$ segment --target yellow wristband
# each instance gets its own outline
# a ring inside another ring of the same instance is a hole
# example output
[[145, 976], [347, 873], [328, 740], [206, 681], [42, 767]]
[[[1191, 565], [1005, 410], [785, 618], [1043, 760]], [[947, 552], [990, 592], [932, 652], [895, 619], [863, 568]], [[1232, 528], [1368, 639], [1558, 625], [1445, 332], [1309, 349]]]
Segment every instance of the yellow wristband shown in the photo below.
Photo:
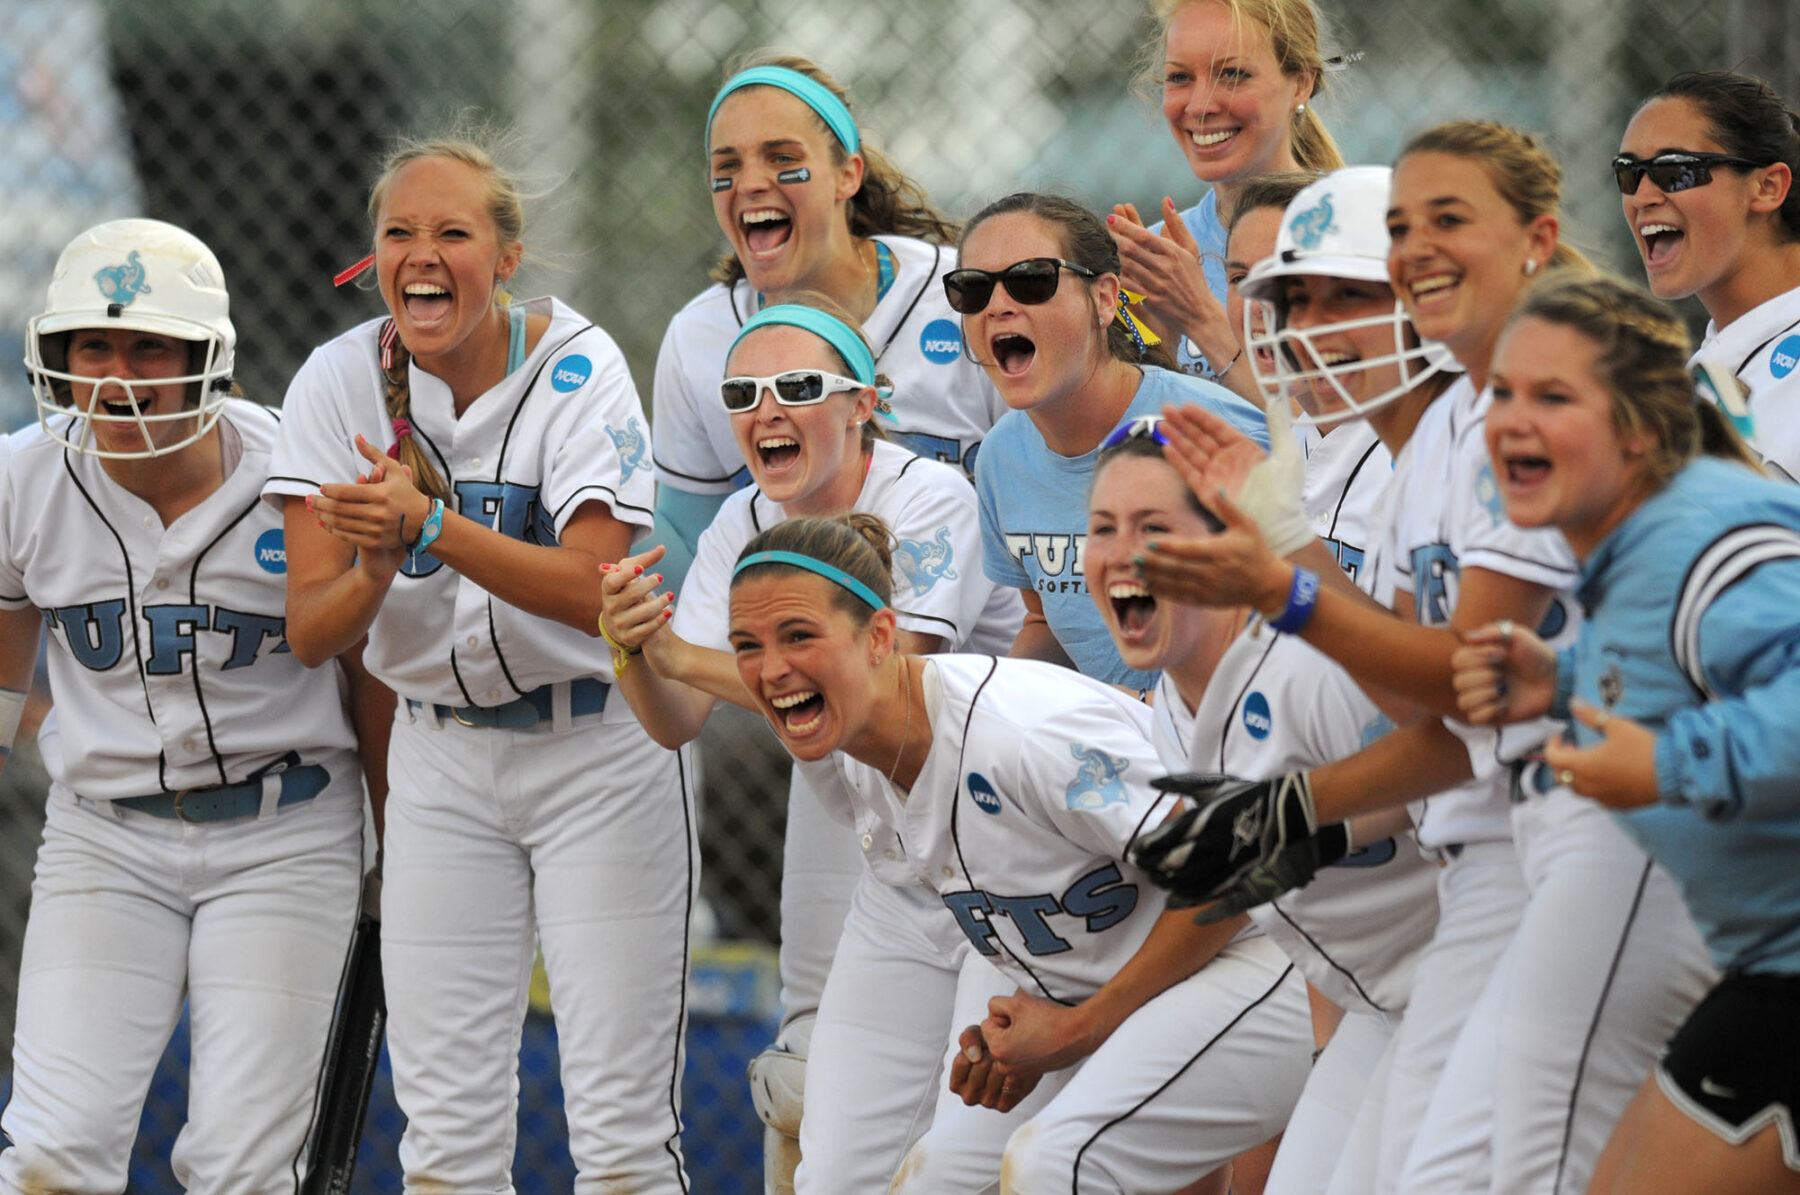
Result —
[[603, 615], [598, 621], [599, 633], [612, 651], [615, 678], [621, 676], [627, 668], [630, 658], [641, 653], [641, 646], [628, 648], [612, 637], [604, 625]]

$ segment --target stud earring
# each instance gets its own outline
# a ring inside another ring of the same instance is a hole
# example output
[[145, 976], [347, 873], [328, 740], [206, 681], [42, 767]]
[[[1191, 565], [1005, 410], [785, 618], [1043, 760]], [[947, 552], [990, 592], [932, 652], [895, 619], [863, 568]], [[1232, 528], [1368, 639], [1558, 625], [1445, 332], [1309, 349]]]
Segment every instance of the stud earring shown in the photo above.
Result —
[[1524, 276], [1529, 277], [1534, 276], [1539, 267], [1539, 263], [1534, 259], [1528, 259], [1525, 264], [1523, 270]]

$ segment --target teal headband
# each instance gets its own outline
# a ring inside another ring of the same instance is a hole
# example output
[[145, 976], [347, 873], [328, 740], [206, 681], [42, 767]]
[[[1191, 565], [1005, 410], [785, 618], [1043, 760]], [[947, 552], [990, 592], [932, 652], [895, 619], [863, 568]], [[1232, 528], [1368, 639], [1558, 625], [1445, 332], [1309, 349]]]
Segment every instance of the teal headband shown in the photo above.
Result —
[[727, 357], [747, 335], [761, 327], [778, 324], [798, 327], [811, 332], [827, 342], [845, 362], [855, 379], [866, 386], [876, 386], [876, 371], [874, 358], [867, 344], [859, 334], [839, 319], [821, 310], [801, 304], [778, 304], [763, 309], [744, 324], [728, 351]]
[[710, 125], [720, 105], [727, 96], [744, 87], [759, 85], [773, 86], [791, 93], [808, 105], [828, 126], [849, 154], [860, 153], [860, 138], [855, 121], [845, 104], [828, 88], [803, 73], [784, 67], [766, 65], [749, 68], [732, 77], [720, 90], [712, 103], [707, 120], [707, 148], [710, 153]]
[[851, 593], [875, 610], [882, 610], [887, 604], [866, 585], [837, 567], [811, 557], [788, 551], [763, 551], [746, 556], [738, 561], [733, 572], [734, 579], [748, 568], [762, 564], [786, 564], [806, 570], [833, 582]]

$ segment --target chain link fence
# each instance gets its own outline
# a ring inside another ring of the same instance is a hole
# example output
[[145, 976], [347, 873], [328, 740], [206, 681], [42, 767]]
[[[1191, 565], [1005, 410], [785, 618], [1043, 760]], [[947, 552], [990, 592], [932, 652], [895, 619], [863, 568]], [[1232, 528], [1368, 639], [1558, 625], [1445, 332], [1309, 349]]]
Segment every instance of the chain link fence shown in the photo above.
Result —
[[[380, 309], [372, 292], [332, 289], [332, 274], [367, 251], [364, 196], [377, 159], [396, 133], [432, 133], [467, 113], [516, 127], [536, 200], [527, 216], [534, 261], [515, 290], [559, 294], [610, 331], [624, 348], [648, 406], [654, 355], [667, 319], [699, 289], [724, 240], [713, 222], [700, 139], [707, 106], [729, 60], [770, 44], [807, 51], [850, 86], [866, 133], [956, 216], [1018, 187], [1059, 190], [1095, 206], [1193, 199], [1198, 191], [1153, 106], [1130, 91], [1153, 27], [1142, 0], [409, 0], [4, 0], [0, 19], [0, 359], [0, 422], [15, 427], [33, 417], [19, 362], [25, 320], [37, 310], [57, 251], [75, 232], [101, 219], [144, 213], [190, 227], [218, 252], [230, 281], [240, 339], [239, 379], [252, 397], [275, 404], [308, 349]], [[1800, 15], [1788, 0], [1370, 0], [1332, 6], [1328, 52], [1361, 52], [1360, 62], [1333, 77], [1321, 110], [1351, 161], [1388, 161], [1407, 133], [1452, 116], [1489, 115], [1544, 132], [1565, 166], [1569, 228], [1580, 245], [1629, 277], [1637, 272], [1606, 166], [1636, 100], [1675, 69], [1725, 66], [1762, 74], [1792, 99], [1800, 94]], [[725, 715], [707, 734], [703, 891], [724, 937], [774, 943], [785, 779], [754, 722]], [[698, 1191], [756, 1190], [757, 1139], [741, 1084], [743, 1057], [760, 1045], [770, 1007], [767, 956], [709, 955], [690, 1068], [688, 1149]], [[42, 812], [43, 780], [22, 751], [0, 790], [0, 1022], [9, 1042], [15, 967]], [[538, 1017], [528, 1035], [519, 1189], [568, 1189], [552, 1032]], [[146, 1155], [166, 1152], [184, 1104], [177, 1049], [146, 1113]], [[391, 1189], [398, 1118], [377, 1101], [361, 1189]], [[169, 1190], [167, 1170], [133, 1172], [132, 1191]]]

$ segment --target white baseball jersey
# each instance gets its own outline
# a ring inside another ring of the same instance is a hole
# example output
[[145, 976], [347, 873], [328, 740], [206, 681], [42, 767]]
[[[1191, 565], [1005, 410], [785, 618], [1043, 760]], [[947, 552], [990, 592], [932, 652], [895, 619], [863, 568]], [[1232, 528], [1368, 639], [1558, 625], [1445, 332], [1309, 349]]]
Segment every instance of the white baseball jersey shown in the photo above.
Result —
[[1301, 445], [1305, 456], [1304, 510], [1315, 532], [1352, 581], [1358, 581], [1364, 570], [1375, 504], [1393, 471], [1393, 461], [1384, 444], [1366, 422], [1358, 420], [1341, 424], [1322, 437], [1316, 427], [1302, 427]]
[[829, 759], [856, 801], [897, 833], [916, 877], [939, 894], [977, 950], [1032, 994], [1065, 1002], [1092, 995], [1136, 953], [1164, 906], [1164, 898], [1125, 857], [1127, 847], [1144, 828], [1162, 821], [1173, 801], [1148, 785], [1162, 769], [1149, 740], [1149, 710], [1122, 692], [1063, 668], [1034, 661], [968, 655], [931, 657], [924, 672], [933, 736], [931, 751], [910, 792], [900, 792], [880, 771], [835, 752]]
[[233, 399], [218, 424], [231, 468], [219, 489], [166, 528], [148, 504], [109, 480], [97, 458], [68, 451], [33, 427], [9, 438], [11, 458], [0, 472], [0, 608], [43, 610], [50, 643], [48, 666], [55, 704], [43, 733], [62, 745], [44, 756], [52, 779], [85, 799], [106, 800], [236, 782], [296, 751], [302, 763], [327, 765], [334, 789], [360, 792], [360, 774], [335, 668], [307, 669], [290, 653], [285, 638], [285, 559], [281, 516], [259, 500], [277, 433], [277, 416], [253, 403]]
[[1710, 321], [1700, 347], [1690, 361], [1690, 367], [1702, 360], [1716, 360], [1732, 370], [1748, 388], [1750, 409], [1754, 422], [1753, 445], [1768, 466], [1789, 480], [1800, 479], [1800, 286], [1759, 304], [1722, 329]]
[[[412, 432], [448, 481], [461, 514], [528, 543], [554, 544], [577, 509], [589, 500], [606, 503], [615, 518], [633, 527], [634, 542], [647, 535], [652, 522], [653, 470], [642, 410], [622, 355], [609, 335], [560, 301], [547, 298], [525, 303], [528, 312], [550, 316], [550, 324], [526, 361], [457, 417], [449, 387], [414, 363], [410, 371]], [[503, 704], [546, 684], [590, 675], [611, 681], [611, 653], [600, 639], [510, 606], [427, 554], [401, 568], [371, 630], [365, 658], [371, 672], [405, 698], [454, 706]], [[368, 467], [354, 447], [357, 434], [384, 448], [395, 440], [384, 405], [377, 344], [381, 321], [374, 319], [317, 348], [294, 378], [285, 401], [283, 430], [265, 495], [278, 504], [283, 496], [311, 494], [324, 482], [350, 482]], [[632, 720], [626, 702], [608, 702], [606, 722]]]
[[[1410, 591], [1421, 626], [1447, 627], [1457, 604], [1459, 570], [1476, 566], [1562, 591], [1573, 587], [1577, 574], [1571, 551], [1559, 531], [1521, 529], [1506, 519], [1484, 441], [1484, 422], [1491, 392], [1477, 392], [1466, 376], [1459, 378], [1422, 416], [1395, 466], [1392, 491], [1382, 500], [1382, 510], [1392, 512], [1373, 582], [1373, 596], [1389, 605], [1396, 590]], [[1511, 837], [1505, 762], [1545, 738], [1541, 725], [1511, 727], [1501, 736], [1487, 729], [1447, 723], [1468, 743], [1475, 780], [1412, 805], [1420, 842], [1428, 847]], [[1565, 642], [1574, 630], [1574, 605], [1559, 598], [1539, 630], [1554, 643]]]
[[[1437, 928], [1437, 866], [1420, 852], [1410, 833], [1369, 844], [1334, 866], [1322, 869], [1310, 884], [1251, 911], [1251, 917], [1299, 967], [1310, 982], [1340, 1007], [1395, 1015], [1404, 1008], [1411, 990], [1415, 958]], [[1301, 639], [1276, 633], [1255, 618], [1221, 658], [1194, 718], [1187, 769], [1263, 780], [1351, 756], [1393, 727], [1343, 669]]]
[[[980, 441], [1006, 408], [984, 371], [964, 354], [960, 317], [948, 307], [940, 277], [955, 266], [956, 250], [903, 236], [878, 236], [894, 259], [894, 280], [862, 327], [874, 350], [877, 370], [893, 382], [892, 423], [883, 422], [888, 437], [922, 457], [958, 466], [971, 477]], [[694, 493], [727, 494], [750, 481], [717, 389], [730, 348], [744, 323], [762, 307], [762, 296], [742, 278], [731, 289], [716, 283], [695, 297], [669, 322], [659, 354], [653, 388], [655, 471], [659, 482]]]

